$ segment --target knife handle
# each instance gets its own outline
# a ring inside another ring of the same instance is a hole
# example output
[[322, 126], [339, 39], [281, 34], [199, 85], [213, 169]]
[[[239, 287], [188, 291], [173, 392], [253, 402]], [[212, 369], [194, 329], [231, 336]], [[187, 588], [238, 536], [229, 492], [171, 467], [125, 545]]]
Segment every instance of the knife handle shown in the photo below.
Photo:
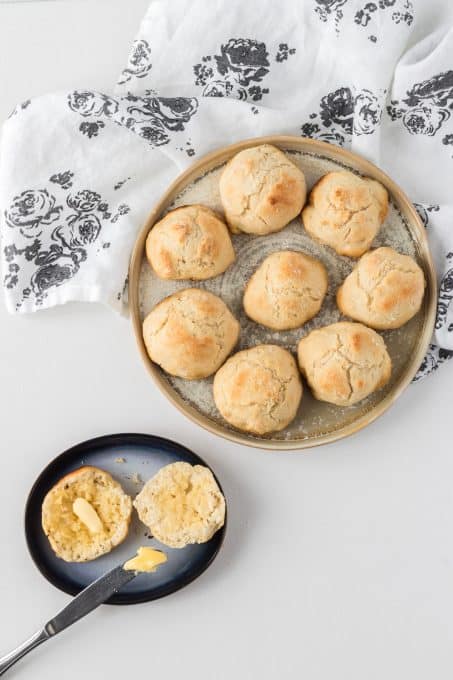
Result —
[[125, 570], [119, 565], [105, 574], [89, 585], [70, 601], [62, 611], [45, 624], [44, 628], [10, 653], [0, 659], [0, 676], [4, 674], [11, 666], [33, 649], [74, 623], [92, 611], [108, 599], [122, 587], [136, 576], [138, 572]]
[[0, 658], [0, 676], [2, 675], [18, 661], [25, 656], [25, 655], [45, 641], [49, 639], [49, 635], [44, 628], [43, 630], [39, 631], [11, 652]]

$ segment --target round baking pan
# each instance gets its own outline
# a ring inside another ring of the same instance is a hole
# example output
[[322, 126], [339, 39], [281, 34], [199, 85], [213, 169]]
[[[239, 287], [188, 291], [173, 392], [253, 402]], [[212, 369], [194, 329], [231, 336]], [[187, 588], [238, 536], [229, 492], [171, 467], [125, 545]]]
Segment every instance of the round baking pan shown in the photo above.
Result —
[[[173, 182], [154, 208], [138, 236], [131, 259], [129, 275], [129, 297], [133, 327], [139, 350], [145, 366], [156, 385], [181, 412], [199, 425], [213, 433], [238, 443], [273, 450], [297, 450], [332, 442], [357, 432], [386, 411], [409, 384], [420, 366], [430, 341], [434, 325], [436, 305], [436, 277], [424, 228], [414, 207], [401, 188], [377, 166], [353, 153], [321, 141], [289, 136], [271, 136], [247, 140], [218, 150], [197, 161]], [[148, 357], [142, 336], [142, 322], [147, 313], [162, 299], [178, 290], [195, 285], [221, 296], [241, 323], [241, 334], [237, 350], [263, 343], [279, 344], [295, 354], [298, 340], [315, 328], [343, 319], [335, 303], [335, 291], [358, 260], [337, 255], [332, 249], [314, 242], [305, 231], [299, 217], [281, 231], [267, 236], [231, 235], [237, 259], [223, 275], [202, 282], [180, 281], [162, 281], [154, 274], [145, 257], [145, 242], [150, 229], [169, 210], [185, 204], [200, 203], [222, 213], [218, 184], [219, 177], [226, 162], [240, 150], [263, 143], [272, 144], [283, 150], [304, 171], [309, 190], [319, 178], [332, 170], [345, 169], [377, 180], [386, 187], [390, 197], [389, 215], [371, 247], [387, 245], [415, 258], [424, 271], [427, 285], [423, 304], [419, 313], [400, 329], [381, 333], [387, 345], [393, 364], [391, 380], [384, 388], [353, 406], [340, 407], [315, 400], [306, 385], [300, 409], [293, 423], [281, 432], [259, 437], [235, 429], [222, 418], [215, 407], [212, 395], [212, 378], [195, 381], [187, 381], [167, 375]], [[296, 331], [274, 332], [247, 319], [242, 307], [242, 297], [245, 284], [260, 262], [273, 251], [286, 249], [299, 250], [321, 259], [329, 274], [329, 291], [320, 313]]]

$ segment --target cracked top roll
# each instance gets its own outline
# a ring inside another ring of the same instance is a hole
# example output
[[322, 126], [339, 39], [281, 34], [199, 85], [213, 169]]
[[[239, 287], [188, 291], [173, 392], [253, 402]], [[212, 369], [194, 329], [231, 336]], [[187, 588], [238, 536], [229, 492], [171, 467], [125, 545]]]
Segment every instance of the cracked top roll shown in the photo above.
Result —
[[245, 311], [249, 317], [258, 323], [276, 330], [296, 329], [319, 312], [328, 287], [328, 279], [326, 269], [321, 262], [301, 252], [291, 251], [281, 251], [273, 253], [266, 258], [255, 272], [248, 283], [245, 292], [243, 301]]
[[301, 214], [305, 229], [312, 237], [324, 244], [331, 246], [338, 254], [351, 257], [359, 257], [367, 251], [385, 219], [388, 211], [388, 195], [386, 189], [378, 182], [369, 178], [364, 178], [347, 171], [337, 171], [326, 174], [315, 184], [310, 194], [308, 203]]
[[171, 375], [187, 379], [197, 379], [204, 378], [214, 373], [222, 364], [237, 342], [239, 334], [239, 324], [223, 301], [215, 295], [207, 291], [195, 288], [188, 288], [171, 295], [163, 300], [148, 314], [143, 323], [143, 338], [149, 357]]
[[340, 322], [313, 331], [299, 342], [298, 351], [299, 366], [309, 385], [314, 396], [319, 400], [342, 406], [353, 405], [385, 385], [389, 380], [391, 373], [391, 360], [382, 337], [373, 330], [359, 323]]
[[213, 389], [215, 403], [222, 416], [231, 424], [241, 430], [259, 435], [282, 430], [294, 419], [302, 396], [302, 386], [296, 362], [288, 351], [276, 345], [259, 345], [250, 349], [241, 351], [232, 356], [219, 370], [215, 375]]
[[280, 230], [299, 214], [305, 202], [306, 196], [306, 186], [304, 174], [283, 152], [271, 145], [264, 144], [246, 149], [235, 155], [227, 164], [220, 178], [219, 187], [221, 199], [227, 221], [233, 232], [238, 231], [263, 235]]
[[177, 280], [184, 279], [203, 280], [216, 276], [224, 272], [236, 258], [227, 226], [211, 209], [201, 205], [189, 205], [171, 211], [151, 229], [146, 241], [146, 254], [149, 262], [159, 278]]
[[425, 281], [423, 271], [411, 257], [399, 253], [389, 247], [381, 247], [364, 255], [359, 261], [337, 292], [337, 304], [343, 314], [377, 329], [395, 329], [409, 321], [420, 309], [424, 295]]

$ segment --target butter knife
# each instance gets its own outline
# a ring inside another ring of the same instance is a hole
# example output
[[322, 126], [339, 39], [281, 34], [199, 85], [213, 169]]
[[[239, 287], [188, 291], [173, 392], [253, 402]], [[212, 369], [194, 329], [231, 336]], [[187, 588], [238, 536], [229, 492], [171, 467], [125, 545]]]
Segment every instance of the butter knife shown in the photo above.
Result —
[[53, 637], [95, 609], [107, 600], [123, 586], [130, 581], [138, 574], [134, 571], [126, 570], [120, 565], [105, 574], [93, 582], [83, 590], [63, 609], [53, 618], [46, 623], [40, 630], [10, 653], [0, 658], [0, 677], [19, 660], [36, 647]]

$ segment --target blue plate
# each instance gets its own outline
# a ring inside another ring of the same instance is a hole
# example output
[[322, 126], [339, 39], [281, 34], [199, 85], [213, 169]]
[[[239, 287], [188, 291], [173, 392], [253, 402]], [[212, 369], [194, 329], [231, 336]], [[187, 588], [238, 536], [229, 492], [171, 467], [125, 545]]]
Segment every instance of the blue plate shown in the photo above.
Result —
[[215, 558], [223, 542], [226, 524], [207, 543], [188, 546], [182, 549], [172, 549], [162, 544], [151, 536], [134, 511], [128, 535], [124, 542], [109, 553], [91, 562], [79, 563], [68, 563], [58, 558], [53, 552], [41, 526], [41, 508], [45, 495], [60, 478], [83, 465], [92, 465], [107, 471], [120, 483], [126, 492], [133, 497], [140, 491], [144, 483], [162, 467], [170, 463], [181, 461], [209, 467], [200, 457], [180, 444], [157, 436], [138, 434], [117, 434], [99, 437], [80, 443], [61, 454], [46, 467], [34, 484], [27, 501], [25, 513], [25, 531], [28, 548], [36, 565], [48, 581], [64, 592], [75, 595], [97, 578], [134, 555], [139, 546], [147, 545], [161, 549], [167, 554], [168, 561], [153, 574], [140, 574], [109, 599], [108, 604], [135, 604], [149, 601], [165, 596], [182, 588], [203, 573]]

